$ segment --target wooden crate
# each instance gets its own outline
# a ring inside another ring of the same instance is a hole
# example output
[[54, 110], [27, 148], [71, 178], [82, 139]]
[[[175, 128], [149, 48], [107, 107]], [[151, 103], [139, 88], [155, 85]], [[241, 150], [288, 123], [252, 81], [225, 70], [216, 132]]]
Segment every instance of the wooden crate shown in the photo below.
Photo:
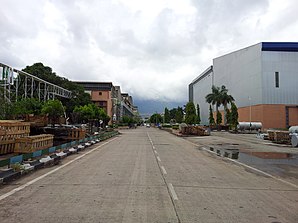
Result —
[[14, 152], [15, 144], [15, 139], [22, 137], [24, 137], [29, 136], [30, 130], [30, 123], [12, 120], [0, 120], [0, 155], [8, 154]]
[[12, 153], [14, 152], [15, 144], [15, 139], [11, 140], [8, 140], [4, 141], [0, 140], [0, 155], [2, 155]]
[[54, 136], [50, 134], [43, 134], [41, 135], [29, 136], [21, 138], [16, 139], [15, 147], [14, 152], [17, 153], [29, 153], [44, 149], [49, 148], [53, 146], [53, 140]]
[[289, 131], [272, 130], [268, 130], [267, 132], [269, 137], [269, 140], [274, 142], [279, 143], [289, 144], [290, 142], [290, 140]]
[[30, 123], [18, 121], [10, 120], [0, 120], [0, 130], [5, 131], [5, 134], [8, 135], [22, 135], [24, 134], [29, 135], [30, 131]]
[[70, 140], [77, 140], [84, 139], [86, 134], [86, 130], [84, 129], [69, 129], [68, 135], [67, 139]]

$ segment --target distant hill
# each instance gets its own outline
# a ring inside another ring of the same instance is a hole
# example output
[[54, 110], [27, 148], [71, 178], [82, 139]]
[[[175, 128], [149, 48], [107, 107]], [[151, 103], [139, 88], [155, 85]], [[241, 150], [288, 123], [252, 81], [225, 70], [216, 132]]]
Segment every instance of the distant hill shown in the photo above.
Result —
[[160, 113], [164, 112], [164, 108], [166, 107], [169, 109], [176, 108], [179, 106], [181, 107], [187, 103], [185, 102], [166, 102], [154, 100], [146, 100], [134, 99], [134, 105], [138, 106], [139, 112], [140, 115], [145, 116], [150, 116], [155, 113], [155, 112]]

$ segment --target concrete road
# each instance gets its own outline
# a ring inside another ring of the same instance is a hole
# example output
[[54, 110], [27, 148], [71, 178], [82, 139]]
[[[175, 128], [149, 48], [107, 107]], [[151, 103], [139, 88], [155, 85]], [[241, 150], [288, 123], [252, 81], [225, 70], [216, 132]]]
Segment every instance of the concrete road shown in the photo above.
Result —
[[145, 222], [266, 222], [271, 223], [284, 222], [298, 222], [298, 186], [287, 184], [272, 178], [261, 175], [200, 150], [194, 144], [163, 131], [152, 128], [140, 128], [133, 130], [124, 130], [122, 135], [117, 137], [106, 143], [94, 146], [92, 151], [69, 158], [60, 165], [52, 168], [41, 170], [0, 189], [0, 222]]

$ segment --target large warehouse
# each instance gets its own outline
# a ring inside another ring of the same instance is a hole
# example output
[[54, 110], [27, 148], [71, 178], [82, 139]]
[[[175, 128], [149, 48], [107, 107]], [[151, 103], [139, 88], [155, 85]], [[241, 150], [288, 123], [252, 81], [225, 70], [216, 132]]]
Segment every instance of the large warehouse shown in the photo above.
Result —
[[[219, 86], [225, 85], [229, 92], [234, 98], [238, 109], [239, 117], [239, 121], [256, 122], [262, 122], [264, 129], [275, 128], [286, 128], [294, 125], [298, 125], [298, 43], [286, 42], [262, 42], [217, 58], [213, 59], [213, 66], [211, 66], [189, 84], [189, 100], [200, 105], [202, 124], [208, 124], [209, 110], [209, 104], [206, 103], [205, 96], [210, 93], [212, 85]], [[221, 106], [220, 110], [224, 110]]]

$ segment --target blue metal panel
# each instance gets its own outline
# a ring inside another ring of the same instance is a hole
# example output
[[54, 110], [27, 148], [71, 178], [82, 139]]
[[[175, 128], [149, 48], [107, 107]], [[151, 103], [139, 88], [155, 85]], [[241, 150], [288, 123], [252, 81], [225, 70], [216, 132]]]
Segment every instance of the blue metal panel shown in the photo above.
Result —
[[38, 157], [42, 155], [42, 150], [38, 150], [38, 151], [33, 152], [33, 157]]
[[15, 156], [10, 158], [10, 164], [18, 163], [22, 163], [23, 159], [23, 155], [18, 155], [20, 156]]
[[52, 153], [56, 151], [56, 147], [53, 147], [49, 148], [49, 153]]
[[293, 52], [298, 52], [298, 42], [263, 42], [262, 45], [262, 51], [276, 51]]

